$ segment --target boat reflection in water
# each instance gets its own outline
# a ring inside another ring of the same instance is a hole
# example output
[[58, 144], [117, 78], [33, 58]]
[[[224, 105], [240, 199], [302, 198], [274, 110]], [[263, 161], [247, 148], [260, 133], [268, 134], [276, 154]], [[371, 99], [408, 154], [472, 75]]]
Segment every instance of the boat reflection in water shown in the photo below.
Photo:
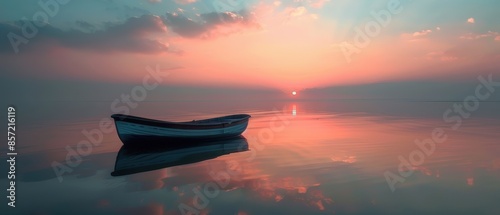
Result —
[[216, 158], [220, 156], [238, 152], [248, 151], [248, 141], [242, 136], [238, 136], [234, 138], [208, 142], [184, 141], [181, 143], [171, 143], [167, 144], [163, 143], [151, 143], [145, 144], [141, 147], [134, 145], [123, 145], [119, 151], [116, 159], [114, 171], [110, 174], [113, 176], [120, 176], [155, 170], [169, 167], [194, 163]]

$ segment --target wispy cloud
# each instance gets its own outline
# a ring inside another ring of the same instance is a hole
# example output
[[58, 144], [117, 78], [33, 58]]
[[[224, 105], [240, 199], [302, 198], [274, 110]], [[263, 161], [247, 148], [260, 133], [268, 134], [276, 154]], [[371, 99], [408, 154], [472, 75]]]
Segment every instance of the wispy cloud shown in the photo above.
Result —
[[195, 21], [180, 14], [174, 13], [167, 13], [164, 21], [174, 32], [181, 36], [191, 38], [213, 38], [222, 35], [226, 35], [240, 31], [243, 29], [251, 28], [256, 29], [260, 28], [260, 25], [254, 21], [251, 14], [244, 11], [238, 13], [232, 12], [216, 13], [216, 12], [204, 14], [200, 14], [201, 21]]
[[329, 2], [331, 0], [308, 0], [309, 5], [314, 8], [322, 8], [325, 4]]
[[[165, 34], [167, 31], [167, 27], [159, 16], [149, 15], [144, 15], [140, 17], [132, 17], [122, 23], [107, 23], [105, 29], [90, 32], [90, 33], [75, 29], [71, 30], [62, 30], [51, 25], [39, 29], [37, 36], [30, 41], [29, 45], [23, 46], [28, 49], [43, 46], [48, 46], [52, 45], [78, 49], [109, 52], [117, 51], [122, 52], [132, 52], [149, 53], [170, 52], [169, 44], [159, 40], [155, 35]], [[0, 23], [0, 35], [6, 35], [11, 32], [18, 35], [22, 35], [22, 23], [18, 22], [13, 24], [4, 23]], [[7, 40], [1, 40], [0, 45], [0, 51], [4, 52], [8, 52], [12, 51], [12, 44]], [[91, 24], [84, 22], [79, 22], [79, 25], [88, 29], [95, 29]]]
[[416, 37], [423, 36], [427, 35], [433, 31], [431, 30], [421, 30], [423, 31], [415, 32], [414, 31], [413, 36]]
[[426, 39], [427, 36], [433, 32], [432, 30], [428, 29], [424, 30], [418, 31], [411, 33], [405, 33], [401, 34], [401, 38], [402, 38], [407, 41], [412, 42], [420, 41]]
[[486, 33], [479, 34], [475, 33], [468, 33], [459, 37], [460, 39], [469, 40], [475, 40], [485, 38], [494, 38], [494, 40], [499, 41], [500, 39], [500, 34], [499, 32], [489, 31]]
[[291, 17], [294, 17], [304, 15], [306, 12], [307, 14], [307, 9], [305, 7], [301, 6], [300, 7], [292, 8], [288, 8], [288, 12]]
[[173, 0], [178, 4], [189, 4], [194, 3], [198, 0]]
[[427, 53], [425, 57], [429, 60], [437, 60], [445, 62], [455, 61], [458, 60], [458, 57], [453, 55], [452, 53], [443, 51], [434, 51], [436, 52], [431, 52]]

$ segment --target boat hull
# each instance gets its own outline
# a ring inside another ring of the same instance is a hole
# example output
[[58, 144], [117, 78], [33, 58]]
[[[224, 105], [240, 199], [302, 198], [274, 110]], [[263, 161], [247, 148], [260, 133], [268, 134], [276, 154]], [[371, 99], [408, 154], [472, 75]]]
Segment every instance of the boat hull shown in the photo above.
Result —
[[[158, 123], [160, 121], [155, 121], [156, 123], [149, 123], [146, 118], [142, 121], [138, 120], [125, 120], [128, 118], [122, 117], [113, 117], [115, 120], [115, 124], [119, 138], [125, 144], [134, 144], [140, 142], [164, 142], [167, 140], [186, 140], [209, 141], [231, 138], [241, 135], [246, 130], [250, 116], [246, 117], [242, 117], [241, 119], [233, 120], [228, 123], [197, 123], [190, 122], [182, 123], [169, 123], [171, 122]], [[209, 119], [215, 121], [219, 118]]]

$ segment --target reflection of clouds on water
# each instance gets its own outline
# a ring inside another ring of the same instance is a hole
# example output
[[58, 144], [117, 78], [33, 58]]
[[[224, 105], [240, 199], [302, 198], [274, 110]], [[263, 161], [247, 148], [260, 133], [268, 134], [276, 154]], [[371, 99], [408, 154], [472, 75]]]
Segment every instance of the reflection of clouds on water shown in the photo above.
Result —
[[[415, 172], [394, 195], [390, 193], [381, 173], [398, 165], [397, 156], [415, 149], [414, 139], [428, 136], [433, 127], [440, 125], [442, 118], [423, 117], [416, 112], [400, 117], [401, 112], [418, 110], [418, 103], [407, 104], [412, 110], [398, 110], [396, 115], [390, 115], [391, 110], [385, 105], [378, 109], [380, 114], [368, 114], [371, 109], [358, 103], [350, 104], [355, 111], [350, 112], [347, 103], [313, 103], [295, 102], [287, 105], [285, 113], [291, 122], [282, 131], [274, 133], [273, 141], [261, 145], [249, 136], [258, 136], [259, 129], [266, 128], [276, 115], [272, 108], [258, 108], [250, 112], [252, 116], [248, 129], [244, 134], [248, 139], [249, 151], [235, 153], [200, 162], [118, 177], [111, 177], [117, 151], [121, 146], [115, 134], [104, 137], [105, 142], [83, 161], [81, 165], [66, 177], [63, 183], [58, 184], [50, 164], [53, 160], [64, 160], [66, 145], [76, 144], [82, 138], [80, 131], [84, 128], [91, 127], [94, 123], [86, 121], [80, 124], [63, 123], [67, 127], [49, 125], [36, 128], [32, 134], [25, 133], [24, 137], [28, 143], [19, 156], [17, 176], [20, 184], [19, 201], [28, 202], [28, 189], [41, 193], [54, 192], [50, 203], [46, 200], [36, 204], [42, 211], [48, 213], [78, 209], [84, 211], [98, 208], [112, 213], [135, 214], [141, 211], [151, 214], [179, 214], [178, 206], [181, 202], [192, 206], [193, 188], [203, 189], [205, 184], [215, 181], [209, 172], [227, 172], [231, 176], [229, 182], [200, 214], [261, 214], [267, 211], [283, 210], [287, 213], [315, 214], [330, 213], [345, 213], [384, 214], [391, 211], [402, 212], [409, 208], [424, 214], [432, 213], [438, 207], [469, 211], [484, 207], [486, 211], [497, 212], [496, 203], [499, 190], [497, 183], [500, 179], [500, 165], [498, 137], [499, 121], [494, 118], [472, 118], [463, 124], [459, 132], [451, 133], [447, 142], [437, 146], [435, 153], [421, 165], [412, 168]], [[82, 208], [59, 208], [60, 204], [70, 198], [79, 201]], [[178, 116], [180, 120], [198, 118], [189, 116]], [[38, 146], [36, 140], [49, 143]], [[211, 116], [219, 115], [214, 112]]]
[[[306, 208], [313, 208], [318, 211], [334, 211], [335, 205], [339, 203], [336, 198], [351, 198], [350, 202], [340, 201], [343, 206], [355, 208], [363, 187], [372, 190], [379, 186], [386, 190], [385, 183], [361, 182], [362, 187], [350, 186], [340, 189], [342, 195], [330, 190], [340, 190], [332, 187], [353, 184], [352, 180], [377, 181], [383, 169], [392, 167], [395, 161], [391, 159], [403, 151], [413, 149], [412, 141], [415, 137], [427, 135], [428, 127], [433, 126], [435, 121], [427, 119], [399, 118], [386, 118], [378, 116], [367, 116], [363, 114], [348, 115], [305, 113], [296, 116], [290, 124], [283, 131], [276, 133], [271, 144], [267, 144], [263, 150], [236, 154], [197, 164], [171, 168], [175, 175], [164, 179], [165, 186], [170, 187], [176, 181], [175, 190], [187, 205], [193, 195], [189, 183], [202, 184], [214, 181], [207, 172], [214, 171], [232, 172], [229, 184], [221, 190], [225, 191], [219, 196], [241, 193], [253, 196], [253, 198], [275, 203], [301, 205]], [[479, 138], [474, 136], [475, 128], [464, 127], [469, 133], [458, 134], [459, 138], [451, 139], [454, 144], [442, 145], [439, 151], [423, 165], [411, 168], [418, 173], [403, 189], [413, 190], [424, 184], [435, 184], [441, 186], [450, 186], [449, 181], [461, 180], [461, 183], [452, 183], [452, 189], [460, 190], [467, 186], [475, 186], [476, 178], [468, 169], [473, 168], [485, 168], [494, 169], [498, 162], [477, 156], [467, 157], [471, 150], [480, 155], [497, 156], [483, 149], [476, 150], [466, 143]], [[274, 113], [264, 113], [253, 118], [251, 126], [245, 135], [255, 135], [260, 128], [265, 128], [272, 119]], [[368, 203], [372, 206], [383, 203], [383, 197], [373, 190]], [[459, 157], [468, 159], [469, 168], [457, 161]], [[492, 172], [477, 176], [483, 180], [487, 177], [493, 177]], [[251, 149], [255, 140], [249, 139], [249, 145]], [[484, 137], [484, 144], [490, 142], [489, 137]], [[486, 148], [493, 150], [498, 146], [490, 145]], [[251, 154], [255, 155], [254, 160], [247, 160]]]

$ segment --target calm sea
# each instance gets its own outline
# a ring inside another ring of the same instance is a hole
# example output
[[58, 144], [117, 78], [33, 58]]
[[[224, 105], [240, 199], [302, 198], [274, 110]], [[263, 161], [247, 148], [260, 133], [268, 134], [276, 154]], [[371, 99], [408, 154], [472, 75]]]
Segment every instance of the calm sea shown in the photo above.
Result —
[[[202, 147], [195, 153], [175, 158], [176, 163], [168, 163], [133, 174], [114, 177], [116, 158], [122, 145], [113, 127], [110, 133], [100, 130], [99, 121], [108, 118], [113, 112], [109, 101], [69, 102], [59, 101], [36, 103], [17, 104], [16, 209], [7, 207], [8, 198], [3, 197], [2, 214], [55, 214], [192, 214], [238, 215], [288, 214], [500, 214], [500, 103], [482, 101], [476, 111], [454, 112], [453, 105], [460, 102], [430, 102], [354, 100], [348, 101], [252, 101], [143, 102], [129, 109], [130, 114], [151, 118], [175, 121], [187, 121], [238, 113], [252, 114], [248, 128], [239, 143], [247, 146], [249, 150], [230, 150], [231, 142], [223, 142], [224, 147], [209, 151]], [[138, 166], [147, 166], [150, 159], [175, 156], [166, 149], [147, 154], [131, 153]], [[81, 131], [97, 131], [104, 133], [91, 148], [77, 146], [81, 141], [92, 141]], [[6, 162], [2, 160], [2, 178], [3, 196], [7, 196], [8, 183]], [[2, 147], [1, 159], [5, 161], [6, 147]], [[59, 178], [53, 166], [58, 166]]]

